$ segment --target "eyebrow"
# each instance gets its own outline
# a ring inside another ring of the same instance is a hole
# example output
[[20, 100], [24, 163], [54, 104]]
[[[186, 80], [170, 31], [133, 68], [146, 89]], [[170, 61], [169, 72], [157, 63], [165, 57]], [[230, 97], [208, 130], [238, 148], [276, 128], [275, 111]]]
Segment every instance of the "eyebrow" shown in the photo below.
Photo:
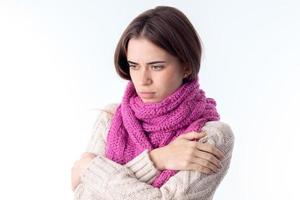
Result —
[[[146, 63], [147, 64], [152, 64], [163, 63], [167, 63], [164, 61], [155, 61]], [[138, 63], [131, 61], [128, 60], [128, 63], [134, 64], [138, 64]]]

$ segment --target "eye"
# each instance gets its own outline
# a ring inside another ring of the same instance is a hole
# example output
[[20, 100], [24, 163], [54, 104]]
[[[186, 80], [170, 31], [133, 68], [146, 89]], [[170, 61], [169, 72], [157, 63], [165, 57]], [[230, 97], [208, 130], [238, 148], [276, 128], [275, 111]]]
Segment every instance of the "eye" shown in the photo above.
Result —
[[129, 64], [129, 68], [133, 69], [133, 70], [137, 69], [137, 66], [135, 65]]
[[153, 65], [152, 68], [157, 71], [158, 70], [160, 70], [164, 68], [164, 66], [162, 65]]

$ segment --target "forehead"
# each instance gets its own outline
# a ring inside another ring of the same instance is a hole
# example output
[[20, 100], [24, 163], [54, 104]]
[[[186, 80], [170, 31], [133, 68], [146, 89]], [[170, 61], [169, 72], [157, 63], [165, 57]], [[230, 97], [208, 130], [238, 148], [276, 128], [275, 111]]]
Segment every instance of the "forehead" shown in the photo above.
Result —
[[147, 39], [145, 38], [133, 38], [129, 40], [127, 50], [127, 58], [128, 60], [137, 61], [150, 61], [158, 59], [163, 59], [167, 60], [171, 58], [171, 56], [168, 52], [161, 48], [156, 45]]

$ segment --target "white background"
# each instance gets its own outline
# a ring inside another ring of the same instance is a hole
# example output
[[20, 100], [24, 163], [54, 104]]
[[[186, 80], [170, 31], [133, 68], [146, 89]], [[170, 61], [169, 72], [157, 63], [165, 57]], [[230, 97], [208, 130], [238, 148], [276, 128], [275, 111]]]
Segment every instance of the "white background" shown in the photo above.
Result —
[[216, 99], [221, 116], [221, 120], [230, 124], [236, 137], [235, 146], [230, 170], [216, 192], [215, 200], [293, 200], [300, 199], [299, 190], [300, 169], [299, 154], [299, 132], [300, 95], [299, 91], [300, 59], [300, 2], [290, 0], [280, 1], [263, 0], [241, 1], [237, 0], [217, 1], [94, 1], [55, 0], [43, 1], [6, 1], [0, 0], [0, 164], [0, 199], [73, 199], [73, 194], [70, 188], [70, 171], [73, 163], [85, 149], [97, 113], [92, 109], [100, 108], [108, 103], [121, 101], [126, 82], [120, 79], [116, 74], [113, 63], [114, 50], [121, 33], [133, 18], [145, 10], [160, 5], [168, 5], [177, 7], [187, 15], [199, 33], [203, 42], [204, 55], [200, 72], [200, 84], [208, 96]]

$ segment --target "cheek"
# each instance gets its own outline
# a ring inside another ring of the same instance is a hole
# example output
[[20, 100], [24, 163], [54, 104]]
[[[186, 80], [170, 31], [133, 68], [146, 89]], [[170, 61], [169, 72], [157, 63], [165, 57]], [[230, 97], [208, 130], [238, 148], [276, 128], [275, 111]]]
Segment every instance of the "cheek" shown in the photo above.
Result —
[[167, 87], [170, 87], [175, 88], [173, 87], [178, 87], [182, 81], [182, 79], [179, 73], [170, 73], [166, 75], [165, 80], [165, 84], [169, 86]]
[[176, 75], [168, 73], [163, 76], [161, 76], [157, 79], [155, 80], [157, 88], [159, 88], [159, 93], [162, 95], [168, 95], [176, 90], [181, 85], [182, 81], [181, 77], [180, 76], [176, 74]]
[[137, 77], [136, 73], [132, 72], [129, 73], [131, 80], [134, 84], [135, 85], [137, 81]]

